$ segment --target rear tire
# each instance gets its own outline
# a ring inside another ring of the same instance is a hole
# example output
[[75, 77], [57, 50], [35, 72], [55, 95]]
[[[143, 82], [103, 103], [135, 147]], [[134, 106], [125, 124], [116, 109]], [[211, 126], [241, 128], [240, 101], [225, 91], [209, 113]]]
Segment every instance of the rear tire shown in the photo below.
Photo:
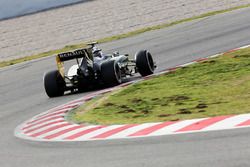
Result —
[[121, 71], [117, 63], [113, 60], [111, 61], [107, 61], [101, 64], [101, 73], [102, 79], [105, 85], [110, 86], [114, 86], [120, 84], [122, 82], [121, 75]]
[[60, 74], [58, 70], [55, 70], [51, 71], [45, 74], [44, 79], [44, 87], [46, 92], [49, 97], [55, 97], [64, 95], [65, 86], [65, 82], [61, 75]]
[[145, 76], [153, 74], [154, 72], [155, 67], [153, 59], [151, 53], [146, 50], [142, 50], [140, 51], [135, 55], [136, 65], [138, 72], [142, 75], [140, 76]]

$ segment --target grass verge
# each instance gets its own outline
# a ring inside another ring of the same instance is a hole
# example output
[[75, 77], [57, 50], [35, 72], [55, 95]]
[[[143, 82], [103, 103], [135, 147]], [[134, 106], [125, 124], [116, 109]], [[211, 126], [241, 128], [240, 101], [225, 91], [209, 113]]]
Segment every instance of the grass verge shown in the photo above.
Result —
[[177, 70], [173, 72], [163, 75], [132, 85], [113, 93], [93, 99], [71, 113], [69, 119], [79, 123], [104, 124], [114, 124], [139, 123], [165, 121], [172, 121], [197, 118], [236, 114], [250, 113], [250, 48], [246, 48], [232, 53], [228, 53], [221, 57], [210, 59], [206, 61], [183, 68]]
[[[121, 39], [133, 36], [149, 31], [156, 30], [172, 26], [178, 24], [195, 20], [223, 13], [239, 9], [244, 8], [250, 7], [250, 4], [246, 5], [244, 5], [227, 9], [223, 10], [216, 11], [207, 13], [197, 16], [192, 17], [190, 18], [184, 19], [170, 23], [163, 24], [150, 27], [148, 27], [140, 29], [134, 31], [105, 38], [97, 40], [98, 43], [103, 43]], [[63, 48], [42, 53], [24, 57], [7, 61], [0, 61], [0, 68], [3, 67], [27, 61], [40, 58], [49, 56], [57, 54], [61, 52], [65, 52], [70, 50], [80, 48], [88, 43], [88, 42], [84, 43], [66, 46]]]

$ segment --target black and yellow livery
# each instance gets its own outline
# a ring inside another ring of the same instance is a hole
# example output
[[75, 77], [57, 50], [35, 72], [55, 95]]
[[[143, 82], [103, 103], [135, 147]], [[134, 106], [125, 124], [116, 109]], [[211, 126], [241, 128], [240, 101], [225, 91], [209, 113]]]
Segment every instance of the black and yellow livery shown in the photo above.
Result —
[[[44, 75], [44, 85], [46, 93], [50, 97], [54, 97], [63, 95], [67, 91], [75, 92], [76, 91], [84, 91], [88, 90], [92, 88], [103, 86], [112, 86], [117, 85], [123, 82], [127, 78], [132, 76], [138, 72], [143, 76], [153, 74], [154, 70], [156, 66], [150, 53], [146, 50], [142, 50], [136, 53], [134, 60], [129, 59], [129, 54], [119, 54], [119, 51], [112, 54], [104, 54], [101, 50], [96, 47], [96, 43], [92, 43], [85, 47], [85, 48], [74, 50], [70, 52], [61, 53], [56, 56], [57, 70], [55, 70], [48, 72]], [[76, 60], [76, 64], [70, 67], [67, 74], [65, 75], [64, 62], [74, 59]]]

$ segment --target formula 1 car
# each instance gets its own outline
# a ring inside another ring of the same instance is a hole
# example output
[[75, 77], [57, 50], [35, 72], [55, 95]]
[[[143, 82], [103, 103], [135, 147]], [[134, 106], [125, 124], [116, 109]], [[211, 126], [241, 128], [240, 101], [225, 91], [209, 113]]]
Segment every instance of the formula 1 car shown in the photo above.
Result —
[[[115, 52], [112, 54], [105, 54], [95, 45], [98, 44], [94, 42], [89, 44], [84, 48], [56, 55], [56, 60], [58, 69], [46, 73], [43, 80], [46, 93], [50, 97], [55, 97], [64, 95], [64, 91], [69, 91], [73, 92], [78, 91], [85, 91], [92, 87], [99, 86], [114, 86], [119, 84], [123, 82], [126, 78], [130, 77], [139, 72], [142, 76], [146, 76], [154, 73], [156, 66], [154, 61], [150, 52], [146, 50], [141, 50], [135, 54], [135, 59], [130, 60], [128, 54], [119, 54], [119, 52]], [[70, 67], [66, 75], [64, 71], [64, 62], [72, 59], [76, 59], [76, 64]]]

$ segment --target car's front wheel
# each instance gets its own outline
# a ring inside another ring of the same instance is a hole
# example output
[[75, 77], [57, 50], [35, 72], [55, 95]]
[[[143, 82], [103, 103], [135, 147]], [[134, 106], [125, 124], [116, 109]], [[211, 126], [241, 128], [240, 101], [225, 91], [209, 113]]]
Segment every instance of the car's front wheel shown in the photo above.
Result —
[[65, 88], [65, 82], [61, 75], [60, 74], [58, 70], [54, 70], [49, 72], [44, 75], [44, 87], [46, 92], [49, 97], [53, 97], [62, 96], [64, 94]]
[[155, 66], [152, 56], [150, 52], [146, 50], [142, 50], [138, 52], [137, 52], [135, 56], [136, 66], [137, 69], [139, 73], [143, 76], [145, 76], [150, 75], [154, 73]]
[[112, 86], [120, 84], [122, 81], [121, 72], [120, 68], [117, 63], [113, 60], [109, 61], [107, 61], [101, 64], [101, 73], [102, 79], [105, 85], [106, 84], [108, 86]]

